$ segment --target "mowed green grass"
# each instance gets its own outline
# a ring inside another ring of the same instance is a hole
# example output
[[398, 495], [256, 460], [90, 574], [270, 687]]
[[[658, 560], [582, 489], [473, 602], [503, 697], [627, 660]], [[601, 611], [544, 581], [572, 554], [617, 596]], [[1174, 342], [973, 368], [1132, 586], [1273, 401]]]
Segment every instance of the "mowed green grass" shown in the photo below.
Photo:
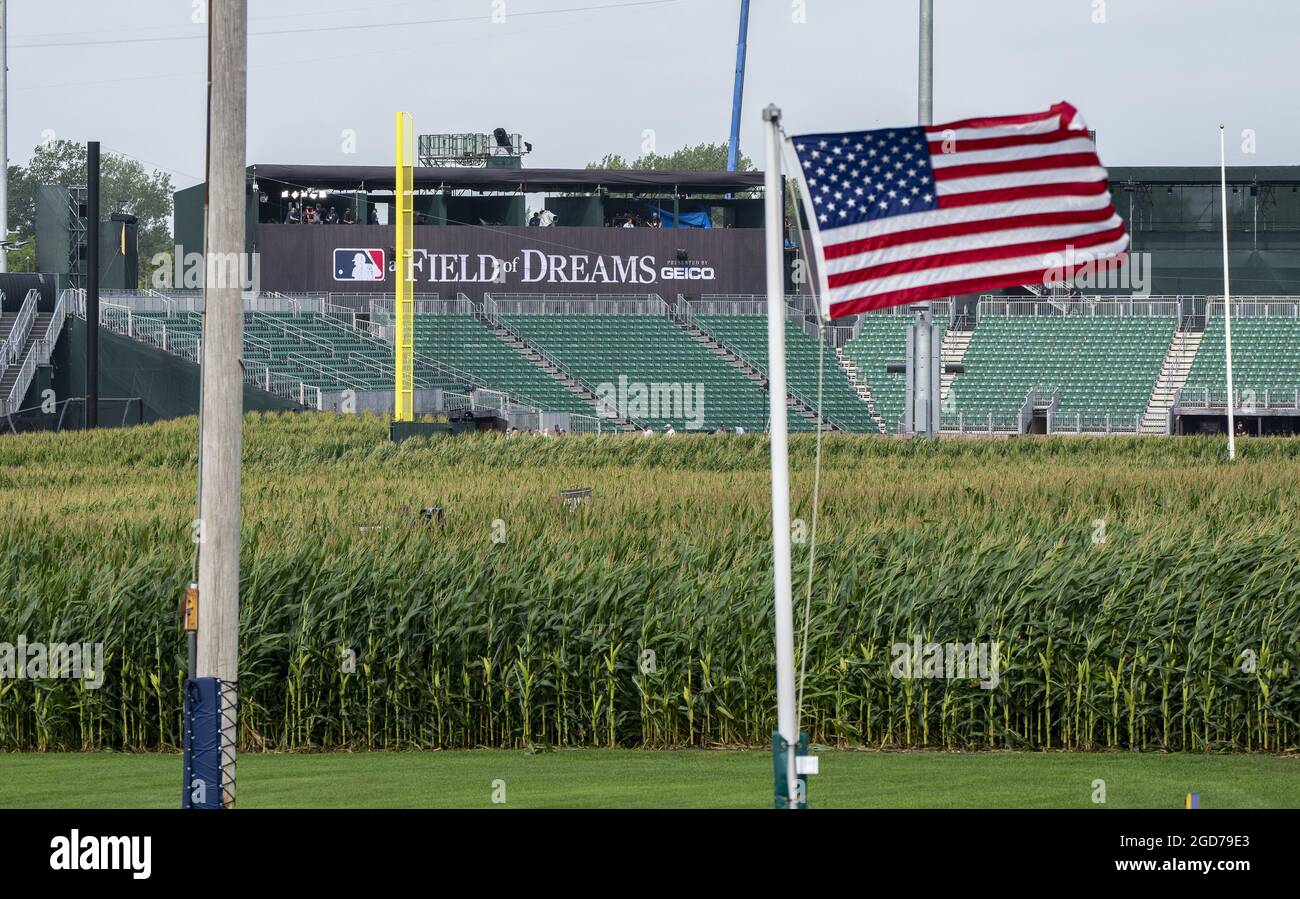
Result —
[[[771, 755], [762, 751], [571, 750], [546, 752], [475, 750], [442, 752], [245, 755], [239, 759], [238, 803], [241, 808], [309, 807], [528, 808], [765, 808], [771, 804]], [[1188, 791], [1200, 792], [1203, 808], [1300, 807], [1300, 758], [1278, 756], [1103, 753], [974, 753], [822, 751], [821, 773], [810, 780], [811, 806], [826, 808], [1012, 808], [1181, 807]], [[179, 800], [181, 761], [177, 754], [0, 754], [0, 808], [29, 807], [96, 808], [175, 807]], [[1093, 803], [1096, 780], [1105, 781], [1105, 804]], [[499, 798], [503, 782], [505, 803], [493, 803], [494, 790]]]

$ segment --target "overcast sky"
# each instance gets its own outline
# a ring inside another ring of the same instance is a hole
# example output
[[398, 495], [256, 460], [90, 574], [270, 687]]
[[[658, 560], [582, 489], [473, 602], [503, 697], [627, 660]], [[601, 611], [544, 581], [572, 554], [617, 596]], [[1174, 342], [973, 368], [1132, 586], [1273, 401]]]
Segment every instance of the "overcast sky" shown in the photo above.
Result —
[[[488, 131], [499, 125], [520, 133], [535, 146], [526, 166], [580, 166], [609, 152], [639, 156], [648, 130], [659, 153], [694, 143], [727, 139], [740, 0], [373, 0], [250, 0], [248, 162], [391, 164], [394, 110], [410, 110], [418, 133]], [[1229, 164], [1300, 163], [1300, 121], [1295, 104], [1300, 1], [1278, 0], [936, 0], [935, 120], [1039, 110], [1062, 98], [1075, 103], [1098, 134], [1100, 153], [1108, 166], [1217, 164], [1217, 123], [1229, 126]], [[9, 155], [24, 162], [46, 134], [81, 142], [90, 139], [171, 172], [178, 187], [196, 183], [204, 167], [205, 25], [194, 22], [192, 0], [9, 0]], [[760, 107], [775, 100], [792, 132], [902, 125], [916, 121], [917, 0], [752, 0], [742, 150], [760, 155]], [[1257, 153], [1242, 153], [1240, 132], [1255, 130]], [[355, 132], [355, 154], [344, 152], [345, 128]]]

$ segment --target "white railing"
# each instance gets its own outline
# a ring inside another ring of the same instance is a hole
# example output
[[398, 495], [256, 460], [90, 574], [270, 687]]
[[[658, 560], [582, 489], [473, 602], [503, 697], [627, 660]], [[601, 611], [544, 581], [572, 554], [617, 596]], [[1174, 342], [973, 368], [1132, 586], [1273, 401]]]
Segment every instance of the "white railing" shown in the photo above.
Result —
[[[62, 297], [61, 296], [43, 334], [33, 339], [9, 393], [4, 399], [4, 415], [11, 415], [17, 411], [34, 377], [38, 366], [49, 364], [66, 316]], [[30, 291], [28, 299], [36, 295], [36, 291]], [[32, 325], [28, 324], [29, 333]]]
[[65, 296], [62, 292], [57, 300], [50, 320], [47, 325], [44, 337], [48, 346], [48, 350], [52, 353], [67, 318], [69, 311]]
[[[11, 387], [9, 394], [4, 399], [4, 413], [7, 417], [18, 410], [34, 376], [40, 353], [40, 345], [44, 343], [44, 338], [38, 338], [32, 344], [18, 372], [17, 378]], [[45, 359], [48, 361], [48, 351]]]
[[1053, 298], [1045, 297], [1037, 299], [999, 297], [984, 295], [978, 300], [977, 317], [992, 316], [1122, 316], [1150, 317], [1179, 315], [1184, 302], [1192, 302], [1195, 297], [1165, 296], [1134, 297], [1130, 296], [1082, 296]]
[[[1264, 297], [1237, 297], [1232, 299], [1232, 316], [1241, 318], [1264, 317], [1300, 318], [1300, 301], [1293, 297]], [[1222, 296], [1208, 298], [1206, 305], [1207, 315], [1214, 317], [1222, 317], [1224, 306]]]
[[35, 321], [39, 299], [39, 292], [29, 289], [8, 337], [10, 346], [11, 362], [16, 362], [24, 347]]
[[264, 365], [244, 365], [243, 370], [243, 378], [244, 382], [277, 396], [293, 401], [306, 408], [320, 410], [324, 409], [321, 389], [317, 387], [307, 384], [299, 379], [281, 372], [277, 372]]
[[174, 312], [176, 303], [171, 297], [151, 289], [101, 289], [99, 293], [101, 302], [110, 302], [115, 305], [130, 309], [135, 312], [154, 312], [170, 315]]
[[[1234, 388], [1234, 410], [1246, 415], [1272, 411], [1300, 411], [1300, 389], [1292, 387], [1272, 387], [1268, 388]], [[1173, 407], [1179, 408], [1227, 411], [1227, 389], [1184, 387], [1175, 392]]]
[[[332, 292], [327, 295], [330, 305], [350, 308], [357, 312], [384, 313], [391, 315], [395, 313], [395, 296], [390, 293], [350, 293]], [[413, 312], [418, 315], [433, 314], [472, 314], [474, 310], [473, 305], [462, 293], [455, 298], [442, 299], [438, 293], [417, 293], [412, 296]]]
[[[100, 324], [108, 329], [198, 364], [202, 364], [202, 337], [186, 329], [180, 330], [169, 324], [169, 319], [162, 320], [149, 316], [137, 316], [135, 307], [115, 302], [124, 298], [124, 294], [116, 294], [112, 303], [102, 303], [100, 309]], [[308, 408], [319, 410], [324, 409], [321, 389], [291, 375], [276, 371], [266, 364], [245, 360], [243, 371], [243, 381]], [[58, 310], [85, 318], [85, 291], [64, 290], [49, 328], [55, 332], [55, 321], [62, 323]], [[321, 346], [321, 342], [305, 332], [273, 318], [259, 319], [257, 313], [253, 313], [254, 319], [277, 327], [288, 336]], [[193, 295], [178, 300], [173, 296], [173, 316], [187, 317], [194, 310]], [[245, 334], [244, 345], [271, 354], [271, 345], [253, 335]], [[128, 300], [137, 299], [137, 295], [125, 295]]]
[[[761, 361], [748, 355], [734, 345], [718, 335], [706, 330], [707, 335], [748, 368], [763, 376], [765, 385], [769, 384], [766, 358]], [[794, 400], [815, 414], [817, 410], [816, 402], [791, 386], [787, 379], [786, 389], [787, 397]], [[826, 423], [845, 432], [851, 432], [852, 429], [843, 424], [827, 413], [824, 408], [820, 418]], [[787, 312], [798, 312], [798, 310], [792, 310], [787, 306]], [[764, 392], [768, 387], [764, 386]]]
[[1138, 434], [1141, 414], [1093, 414], [1049, 412], [1047, 416], [1047, 434]]
[[940, 414], [940, 432], [971, 434], [1015, 434], [1021, 431], [1021, 417], [1019, 412], [989, 412], [983, 413], [949, 412]]
[[498, 315], [526, 314], [561, 314], [584, 313], [669, 315], [669, 308], [659, 294], [627, 295], [606, 294], [572, 295], [506, 293], [484, 294], [484, 298], [491, 300]]

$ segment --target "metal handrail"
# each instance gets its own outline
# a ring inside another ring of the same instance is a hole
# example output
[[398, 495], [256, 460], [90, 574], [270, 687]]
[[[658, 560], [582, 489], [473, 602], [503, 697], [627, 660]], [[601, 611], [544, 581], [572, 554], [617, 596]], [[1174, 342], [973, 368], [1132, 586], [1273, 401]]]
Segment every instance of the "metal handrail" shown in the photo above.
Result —
[[[767, 364], [758, 362], [745, 354], [741, 350], [712, 332], [704, 331], [708, 336], [747, 366], [762, 375], [769, 384]], [[787, 379], [786, 388], [787, 396], [794, 399], [816, 415], [818, 407], [814, 401], [806, 397], [790, 385]], [[834, 427], [850, 433], [852, 429], [847, 427], [828, 414], [823, 410], [820, 417]], [[697, 327], [701, 326], [696, 322]]]
[[[487, 382], [475, 375], [440, 362], [418, 351], [413, 351], [413, 362], [431, 370], [445, 379], [455, 381], [480, 389], [493, 389]], [[323, 316], [320, 321], [345, 331], [389, 352], [393, 349], [391, 344], [364, 330]], [[518, 393], [510, 393], [511, 399], [519, 404], [541, 409], [546, 407], [532, 398]], [[423, 386], [431, 386], [426, 379]], [[415, 386], [421, 386], [418, 381]]]
[[1141, 414], [1119, 414], [1115, 413], [1087, 414], [1076, 412], [1058, 412], [1049, 413], [1047, 417], [1047, 429], [1049, 434], [1134, 434], [1139, 433]]
[[[360, 366], [378, 374], [389, 381], [393, 381], [395, 377], [393, 367], [377, 363], [361, 355], [354, 353], [349, 353], [346, 358], [349, 364]], [[432, 385], [426, 380], [416, 375], [413, 381], [413, 386], [418, 389], [429, 389]]]
[[4, 411], [7, 416], [16, 412], [34, 377], [37, 365], [42, 363], [42, 355], [44, 363], [49, 361], [49, 352], [45, 338], [37, 338], [32, 342], [16, 378], [4, 403]]
[[10, 346], [11, 362], [16, 362], [24, 347], [35, 321], [37, 305], [39, 301], [39, 293], [34, 289], [28, 291], [8, 338]]
[[299, 366], [305, 370], [312, 370], [323, 379], [327, 379], [337, 384], [353, 385], [355, 380], [354, 375], [324, 364], [316, 360], [310, 359], [298, 353], [291, 352], [286, 354], [285, 360], [287, 364]]
[[940, 431], [950, 433], [976, 433], [993, 434], [997, 433], [1010, 434], [1018, 433], [1020, 422], [1019, 413], [994, 412], [990, 410], [981, 415], [962, 412], [940, 412]]
[[[524, 336], [514, 329], [504, 317], [500, 317], [495, 320], [494, 326], [502, 329], [521, 342], [568, 379], [589, 393], [594, 397], [598, 395], [596, 388], [588, 382], [574, 374], [565, 364], [538, 345], [528, 340]], [[638, 427], [643, 427], [645, 423], [626, 415], [625, 419]], [[530, 398], [515, 394], [539, 409], [543, 407]], [[485, 295], [485, 302], [490, 301], [489, 297]]]
[[[1300, 409], [1300, 387], [1235, 387], [1233, 393], [1233, 408], [1250, 414], [1260, 411]], [[1173, 407], [1214, 410], [1227, 408], [1227, 390], [1219, 388], [1191, 388], [1183, 387], [1174, 392]]]
[[485, 293], [485, 298], [491, 298], [495, 304], [499, 314], [560, 314], [587, 313], [668, 315], [668, 308], [661, 296], [655, 293], [622, 295], [610, 294], [567, 295], [563, 294]]

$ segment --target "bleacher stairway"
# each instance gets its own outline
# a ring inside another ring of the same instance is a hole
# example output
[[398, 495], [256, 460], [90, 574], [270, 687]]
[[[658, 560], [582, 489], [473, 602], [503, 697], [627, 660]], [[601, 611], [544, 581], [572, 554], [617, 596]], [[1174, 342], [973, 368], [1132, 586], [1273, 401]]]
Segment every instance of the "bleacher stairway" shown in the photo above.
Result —
[[848, 379], [851, 386], [867, 405], [870, 415], [877, 425], [881, 434], [887, 434], [886, 426], [882, 417], [876, 409], [870, 387], [858, 378], [857, 364], [845, 354], [842, 347], [836, 347], [835, 352], [837, 362]]
[[[684, 321], [673, 318], [672, 322], [689, 335], [703, 347], [733, 367], [760, 390], [766, 380], [765, 374], [730, 348], [705, 331], [694, 321]], [[787, 395], [788, 415], [796, 416], [806, 422], [811, 428], [815, 428], [818, 417], [813, 406], [793, 395]], [[823, 419], [823, 431], [840, 431], [830, 420]]]
[[[34, 317], [32, 327], [20, 347], [16, 362], [8, 366], [0, 380], [0, 406], [4, 405], [5, 401], [13, 391], [20, 378], [25, 378], [26, 383], [20, 385], [14, 398], [15, 408], [6, 410], [11, 413], [16, 411], [31, 382], [32, 370], [24, 364], [32, 353], [38, 341], [44, 339], [53, 316], [50, 312], [37, 312]], [[6, 330], [0, 332], [6, 334], [13, 325], [15, 316], [6, 314], [6, 322], [0, 324]], [[45, 361], [43, 357], [36, 362]]]
[[[596, 397], [592, 390], [553, 359], [538, 348], [532, 345], [500, 319], [493, 321], [481, 315], [477, 319], [501, 341], [512, 350], [549, 377], [583, 403], [590, 406], [593, 414], [598, 414], [600, 410], [596, 402]], [[636, 423], [621, 417], [611, 419], [618, 428], [626, 431], [639, 430]]]
[[941, 374], [941, 401], [946, 400], [950, 393], [951, 385], [956, 377], [956, 373], [947, 371], [949, 367], [962, 362], [974, 334], [973, 330], [958, 330], [954, 328], [950, 328], [944, 332], [941, 348], [942, 367]]
[[1185, 384], [1203, 337], [1204, 331], [1178, 330], [1174, 335], [1165, 356], [1160, 373], [1140, 422], [1139, 432], [1145, 434], [1168, 434], [1168, 415], [1176, 394]]

